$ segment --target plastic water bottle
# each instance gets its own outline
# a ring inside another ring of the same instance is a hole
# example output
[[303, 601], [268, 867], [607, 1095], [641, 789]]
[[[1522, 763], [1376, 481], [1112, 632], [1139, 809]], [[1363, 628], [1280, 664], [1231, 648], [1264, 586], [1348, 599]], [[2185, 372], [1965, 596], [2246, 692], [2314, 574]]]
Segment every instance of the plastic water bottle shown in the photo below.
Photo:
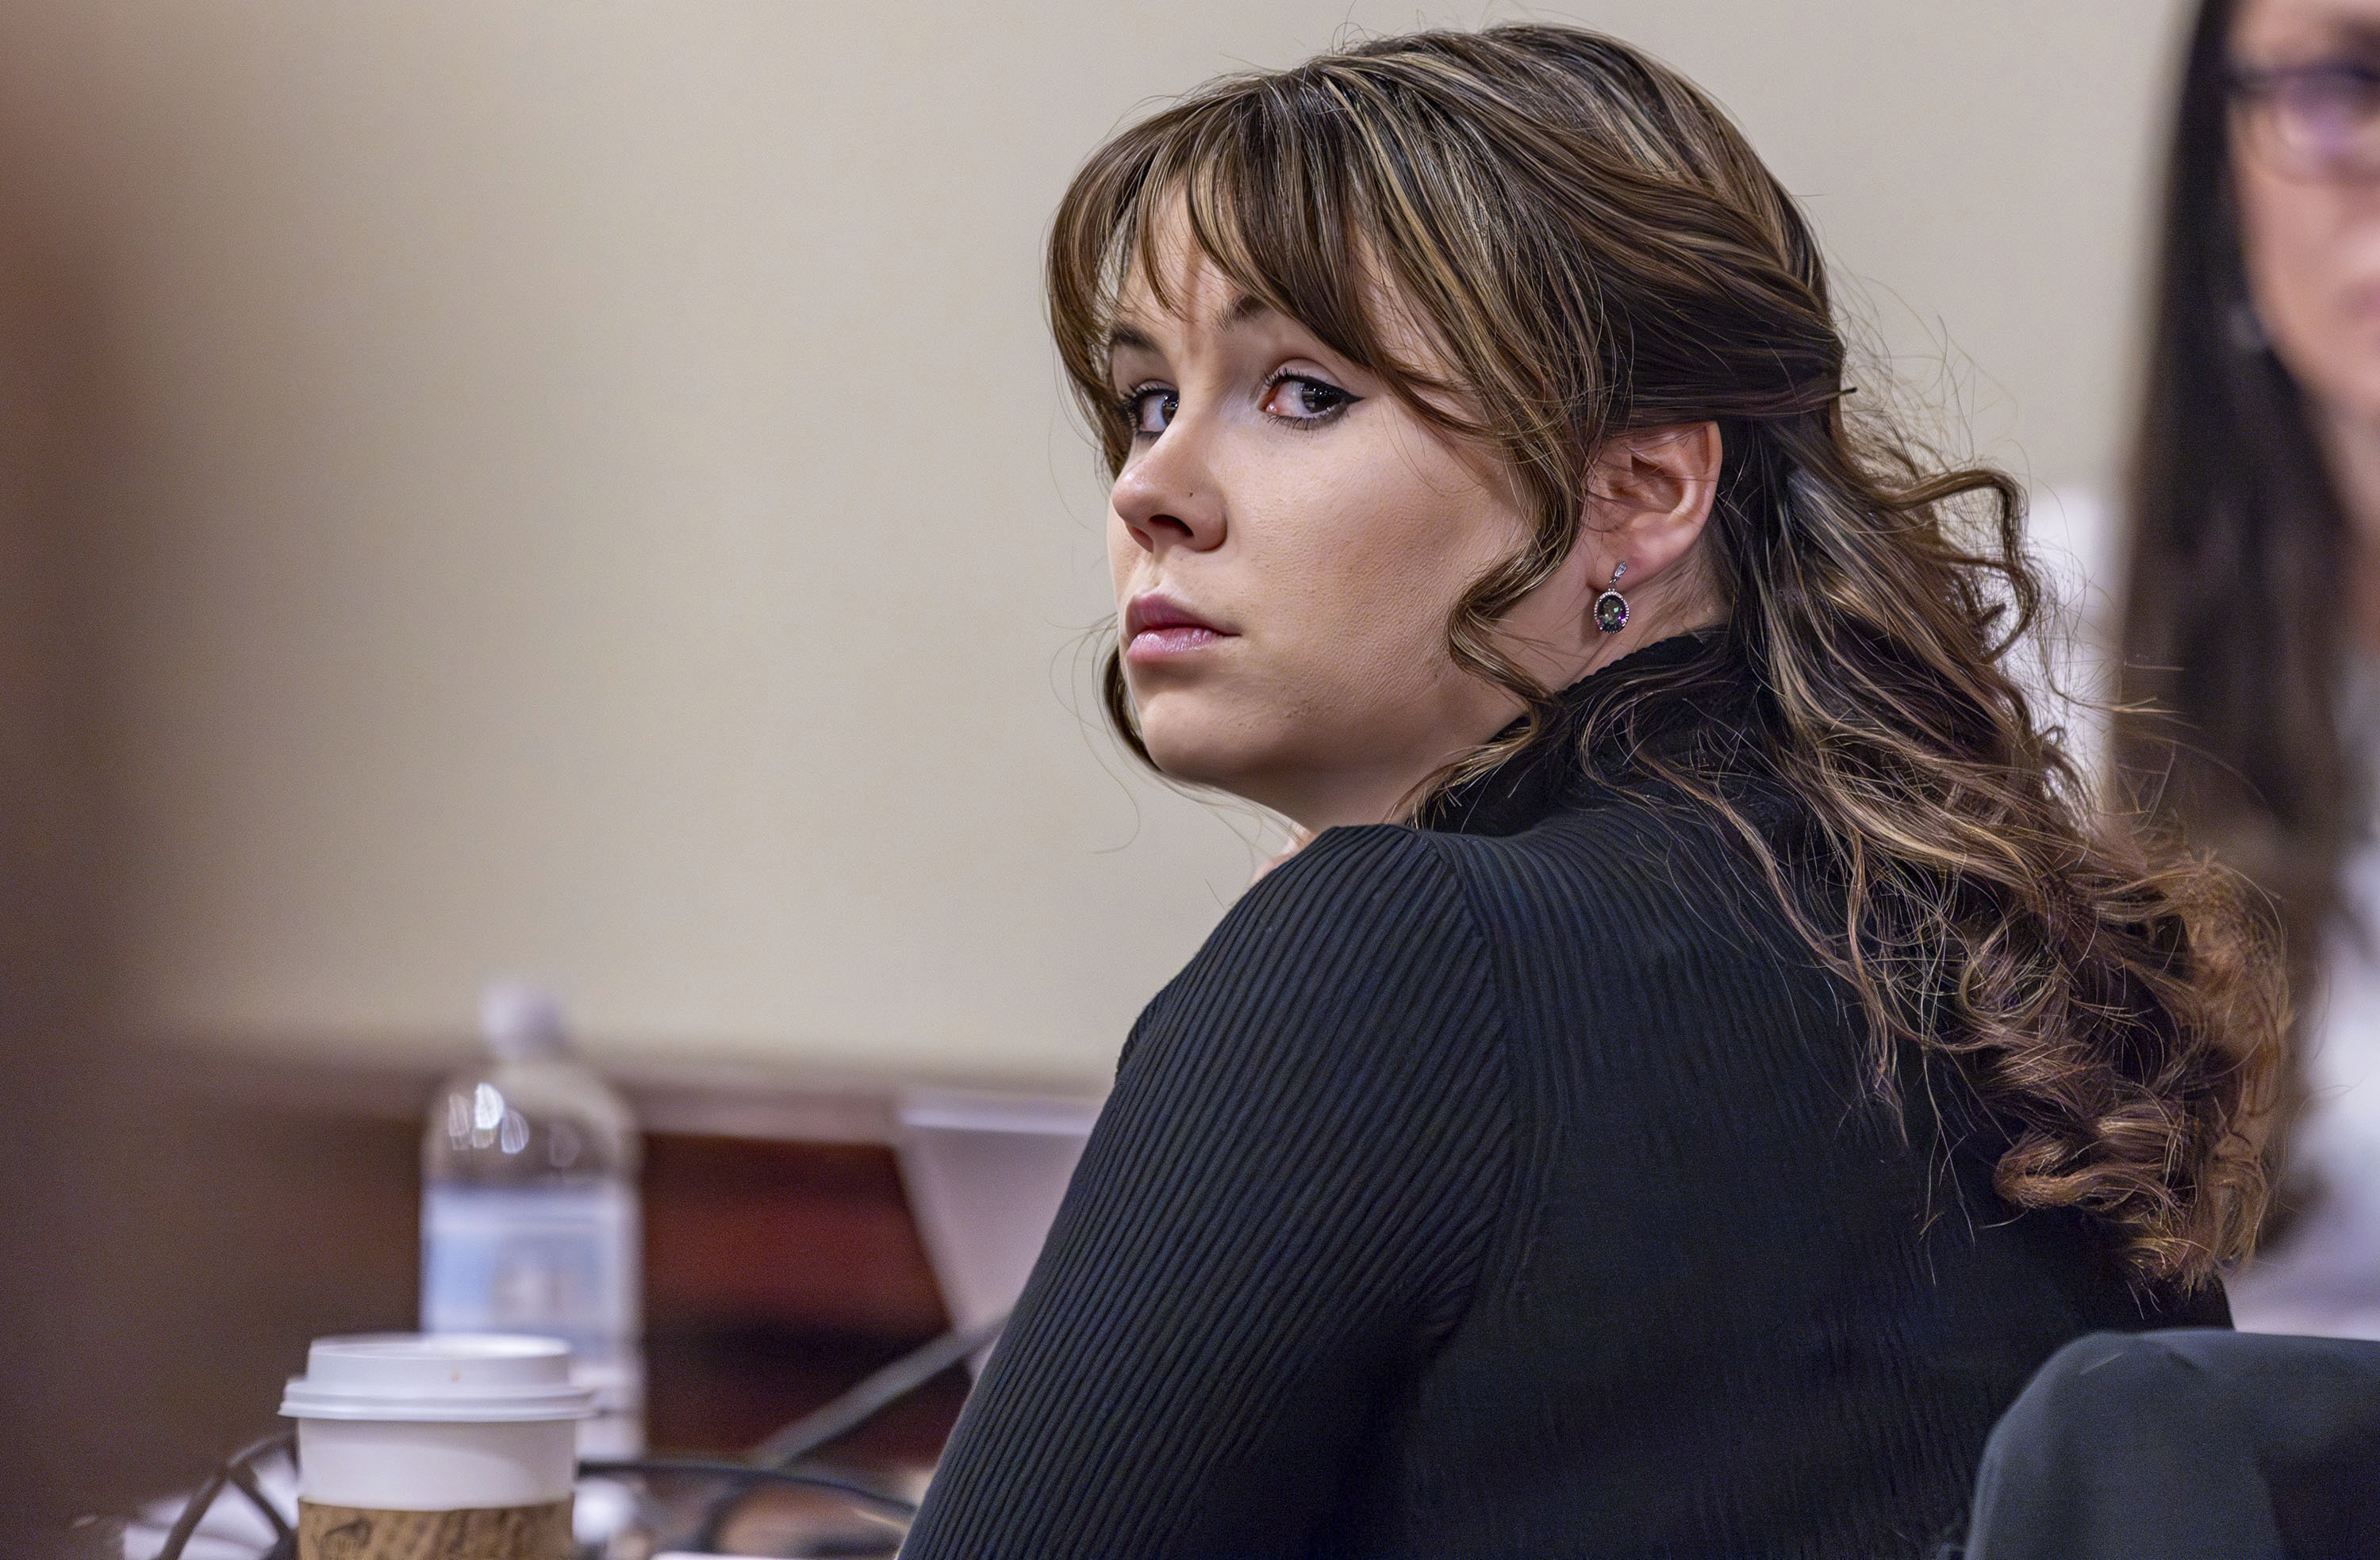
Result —
[[637, 1175], [640, 1147], [631, 1114], [617, 1094], [574, 1057], [557, 1001], [536, 987], [499, 982], [482, 994], [480, 1022], [492, 1062], [447, 1079], [431, 1107], [424, 1144], [422, 1327], [425, 1332], [505, 1332], [557, 1336], [571, 1345], [573, 1381], [595, 1390], [596, 1418], [579, 1423], [581, 1457], [635, 1456], [643, 1449], [640, 1243]]

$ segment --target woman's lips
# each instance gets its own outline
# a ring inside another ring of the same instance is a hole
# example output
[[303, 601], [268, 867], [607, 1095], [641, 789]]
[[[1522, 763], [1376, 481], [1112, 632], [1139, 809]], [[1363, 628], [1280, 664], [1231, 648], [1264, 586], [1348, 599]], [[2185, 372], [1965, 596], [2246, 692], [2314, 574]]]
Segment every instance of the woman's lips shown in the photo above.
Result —
[[1129, 662], [1145, 665], [1192, 652], [1236, 635], [1206, 621], [1185, 606], [1158, 592], [1148, 592], [1133, 598], [1126, 605], [1123, 623], [1124, 658]]

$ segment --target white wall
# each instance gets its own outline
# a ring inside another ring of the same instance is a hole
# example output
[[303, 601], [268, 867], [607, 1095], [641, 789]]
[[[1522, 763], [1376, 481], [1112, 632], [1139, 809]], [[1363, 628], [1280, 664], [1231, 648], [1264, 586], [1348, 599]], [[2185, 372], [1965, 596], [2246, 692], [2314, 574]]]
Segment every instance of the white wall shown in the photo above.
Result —
[[[132, 1016], [174, 1036], [394, 1057], [459, 1034], [483, 975], [520, 970], [561, 986], [606, 1055], [761, 1063], [792, 1078], [907, 1078], [1097, 1089], [1135, 1010], [1186, 957], [1248, 873], [1247, 830], [1128, 776], [1095, 728], [1077, 635], [1105, 612], [1099, 492], [1038, 326], [1038, 241], [1070, 170], [1122, 118], [1220, 68], [1293, 62], [1340, 32], [1482, 16], [1361, 0], [1069, 0], [1035, 6], [287, 0], [19, 0], [0, 16], [0, 117], [38, 149], [105, 304], [117, 534], [115, 760], [139, 826], [122, 855], [137, 932], [125, 977]], [[2036, 482], [2105, 484], [2118, 448], [2142, 221], [2179, 0], [1613, 0], [1534, 11], [1603, 25], [1680, 65], [1727, 102], [1811, 210], [1918, 389], [1955, 399], [1982, 449]]]

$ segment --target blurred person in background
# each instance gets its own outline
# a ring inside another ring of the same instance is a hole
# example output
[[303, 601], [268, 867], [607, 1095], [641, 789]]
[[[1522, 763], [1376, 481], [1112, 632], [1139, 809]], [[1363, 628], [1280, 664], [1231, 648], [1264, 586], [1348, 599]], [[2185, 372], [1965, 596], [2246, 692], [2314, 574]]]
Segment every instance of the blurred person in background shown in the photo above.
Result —
[[2191, 840], [2253, 877], [2278, 902], [2299, 996], [2297, 1065], [2274, 1142], [2288, 1168], [2265, 1252], [2230, 1286], [2240, 1324], [2268, 1330], [2380, 1338], [2380, 841], [2373, 829], [2380, 745], [2380, 0], [2205, 0], [2190, 41], [2164, 219], [2162, 263], [2138, 447], [2123, 652], [2126, 713], [2118, 720], [2119, 759], [2139, 802], [2168, 807]]
[[2226, 875], [2097, 831], [2073, 768], [2002, 660], [2041, 593], [2004, 474], [1928, 466], [1882, 412], [1845, 407], [1844, 354], [1815, 235], [1741, 134], [1694, 85], [1609, 37], [1539, 26], [1400, 37], [1208, 87], [1095, 152], [1060, 207], [1048, 267], [1059, 350], [1114, 478], [1107, 534], [1122, 622], [1108, 707], [1128, 744], [1163, 774], [1269, 806], [1303, 837], [1141, 1015], [1062, 1212], [902, 1550], [905, 1557], [1333, 1554], [1924, 1555], [1957, 1524], [1986, 1433], [2042, 1361], [2080, 1333], [2228, 1323], [2217, 1267], [2242, 1247], [2263, 1199], [2251, 1124], [2277, 1041], [2278, 986]]

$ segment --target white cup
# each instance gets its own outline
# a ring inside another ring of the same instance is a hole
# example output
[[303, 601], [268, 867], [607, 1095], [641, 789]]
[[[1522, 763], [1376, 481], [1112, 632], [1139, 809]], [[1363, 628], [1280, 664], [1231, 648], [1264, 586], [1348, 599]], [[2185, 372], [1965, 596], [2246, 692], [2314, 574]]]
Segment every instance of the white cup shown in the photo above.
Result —
[[307, 1375], [290, 1379], [280, 1412], [297, 1420], [300, 1499], [320, 1506], [381, 1512], [462, 1512], [540, 1506], [571, 1499], [576, 1468], [576, 1421], [593, 1413], [591, 1390], [569, 1383], [569, 1348], [557, 1339], [506, 1335], [390, 1335], [322, 1338], [310, 1345]]

